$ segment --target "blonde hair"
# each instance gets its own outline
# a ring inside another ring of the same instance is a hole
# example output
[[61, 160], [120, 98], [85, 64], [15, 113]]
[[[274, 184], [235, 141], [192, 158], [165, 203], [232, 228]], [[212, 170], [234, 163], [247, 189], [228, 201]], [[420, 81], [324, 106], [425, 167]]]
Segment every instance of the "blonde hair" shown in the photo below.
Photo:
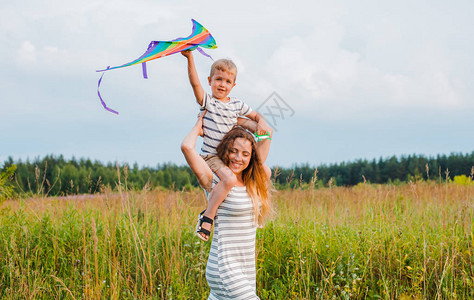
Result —
[[217, 154], [226, 166], [230, 164], [229, 154], [233, 146], [235, 139], [239, 138], [243, 138], [250, 141], [252, 150], [251, 156], [248, 167], [242, 171], [242, 177], [248, 193], [252, 200], [255, 219], [256, 224], [260, 226], [264, 224], [265, 219], [272, 212], [271, 201], [271, 194], [270, 192], [272, 187], [271, 180], [268, 178], [257, 152], [256, 151], [256, 143], [252, 134], [240, 126], [236, 126], [225, 135], [216, 149]]
[[235, 82], [237, 74], [237, 68], [233, 61], [229, 59], [219, 59], [212, 64], [210, 73], [210, 77], [212, 78], [216, 70], [229, 73], [234, 75], [234, 82]]

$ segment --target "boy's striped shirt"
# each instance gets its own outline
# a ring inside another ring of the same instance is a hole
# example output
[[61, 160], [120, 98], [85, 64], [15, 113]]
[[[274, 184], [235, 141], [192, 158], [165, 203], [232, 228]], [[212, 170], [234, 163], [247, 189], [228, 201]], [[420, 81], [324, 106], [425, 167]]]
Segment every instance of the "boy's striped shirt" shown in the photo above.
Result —
[[240, 116], [246, 116], [252, 112], [252, 109], [244, 102], [236, 98], [231, 97], [229, 102], [222, 102], [213, 97], [205, 92], [201, 109], [202, 110], [208, 110], [203, 120], [204, 140], [201, 150], [203, 155], [213, 154], [213, 155], [217, 154], [216, 148], [226, 133], [232, 129], [237, 123], [237, 118]]

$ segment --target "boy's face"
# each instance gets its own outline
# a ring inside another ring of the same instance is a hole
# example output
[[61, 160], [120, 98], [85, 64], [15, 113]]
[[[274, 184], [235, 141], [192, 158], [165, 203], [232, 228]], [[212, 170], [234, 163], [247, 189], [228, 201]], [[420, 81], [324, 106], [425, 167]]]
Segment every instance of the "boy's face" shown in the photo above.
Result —
[[225, 100], [232, 89], [235, 85], [235, 75], [231, 73], [219, 70], [215, 70], [215, 71], [212, 77], [208, 77], [209, 83], [211, 87], [212, 95], [215, 98], [221, 101]]

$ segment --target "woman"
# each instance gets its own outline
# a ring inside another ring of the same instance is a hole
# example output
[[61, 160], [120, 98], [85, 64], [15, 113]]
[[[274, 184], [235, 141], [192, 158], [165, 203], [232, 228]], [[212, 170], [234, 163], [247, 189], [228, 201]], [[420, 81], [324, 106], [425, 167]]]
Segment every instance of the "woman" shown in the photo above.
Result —
[[[211, 291], [208, 299], [259, 299], [256, 292], [255, 241], [257, 226], [263, 225], [264, 218], [268, 215], [271, 210], [269, 189], [271, 173], [270, 168], [262, 163], [267, 159], [271, 139], [261, 141], [257, 144], [252, 134], [240, 126], [236, 126], [226, 134], [217, 148], [217, 153], [221, 160], [236, 174], [237, 183], [219, 207], [214, 220], [204, 217], [201, 222], [214, 223], [214, 233], [206, 270], [206, 277]], [[202, 123], [203, 116], [202, 114], [191, 131], [182, 142], [181, 149], [189, 165], [203, 188], [209, 193], [220, 178], [214, 175], [207, 164], [195, 149], [197, 137], [203, 134]]]

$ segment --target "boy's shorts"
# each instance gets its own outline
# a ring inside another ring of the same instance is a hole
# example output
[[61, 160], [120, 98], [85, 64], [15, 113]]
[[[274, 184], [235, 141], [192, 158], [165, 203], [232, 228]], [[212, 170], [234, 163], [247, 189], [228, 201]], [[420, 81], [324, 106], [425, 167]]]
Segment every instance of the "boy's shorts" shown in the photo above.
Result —
[[218, 173], [216, 172], [226, 166], [225, 165], [221, 159], [216, 155], [210, 154], [206, 154], [208, 155], [201, 155], [201, 156], [205, 161], [208, 165], [212, 171], [212, 172], [217, 174]]

